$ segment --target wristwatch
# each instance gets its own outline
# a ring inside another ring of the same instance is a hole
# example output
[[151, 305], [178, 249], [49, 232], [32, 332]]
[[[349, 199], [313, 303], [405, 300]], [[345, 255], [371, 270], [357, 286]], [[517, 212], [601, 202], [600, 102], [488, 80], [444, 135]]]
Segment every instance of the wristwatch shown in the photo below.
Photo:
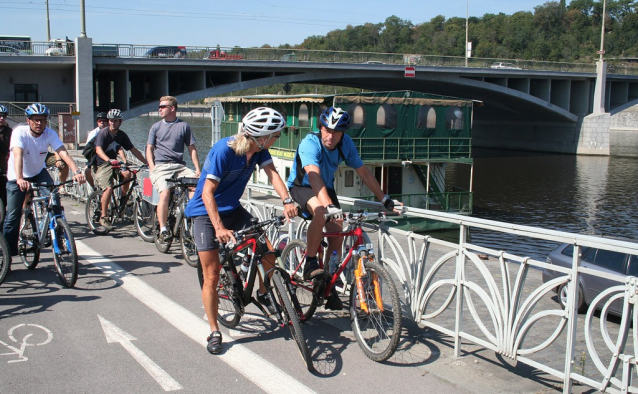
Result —
[[293, 200], [290, 197], [286, 198], [284, 201], [283, 199], [283, 204], [285, 205], [289, 204], [293, 204]]

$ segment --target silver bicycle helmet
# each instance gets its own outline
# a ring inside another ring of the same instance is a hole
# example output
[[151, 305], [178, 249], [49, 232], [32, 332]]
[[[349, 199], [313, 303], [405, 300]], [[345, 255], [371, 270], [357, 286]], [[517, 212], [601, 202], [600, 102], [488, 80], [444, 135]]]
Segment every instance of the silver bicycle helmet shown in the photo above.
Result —
[[246, 114], [242, 120], [242, 128], [245, 133], [253, 137], [258, 137], [267, 136], [279, 131], [286, 127], [286, 121], [280, 113], [271, 108], [265, 107], [260, 107], [252, 110]]
[[49, 109], [44, 105], [40, 103], [34, 103], [30, 105], [25, 109], [25, 116], [30, 117], [34, 115], [42, 115], [49, 116]]
[[96, 116], [96, 120], [103, 119], [108, 119], [107, 117], [107, 113], [103, 112], [98, 112]]
[[122, 114], [121, 110], [117, 109], [112, 109], [108, 112], [107, 117], [107, 119], [122, 119]]

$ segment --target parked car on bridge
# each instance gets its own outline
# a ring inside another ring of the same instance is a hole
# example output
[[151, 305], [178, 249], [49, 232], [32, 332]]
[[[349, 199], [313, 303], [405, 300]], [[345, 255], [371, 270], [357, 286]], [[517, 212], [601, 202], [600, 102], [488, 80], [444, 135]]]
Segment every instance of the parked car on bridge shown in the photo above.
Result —
[[512, 63], [500, 62], [494, 62], [490, 67], [490, 68], [497, 69], [521, 69], [521, 68], [516, 66]]
[[186, 58], [187, 56], [186, 48], [182, 46], [160, 46], [149, 49], [146, 53], [144, 57], [151, 58]]
[[219, 50], [212, 50], [205, 59], [222, 60], [243, 60], [244, 56], [240, 54], [227, 54], [226, 52]]
[[[581, 247], [581, 266], [605, 273], [627, 276], [638, 276], [638, 256], [618, 252], [586, 247]], [[589, 274], [580, 274], [577, 307], [578, 313], [584, 313], [593, 300], [603, 291], [613, 286], [618, 286], [621, 282]], [[572, 262], [574, 250], [574, 244], [562, 244], [548, 255], [546, 262], [553, 265], [568, 268], [572, 266]], [[554, 289], [558, 295], [558, 302], [565, 308], [568, 292], [566, 283]], [[566, 274], [545, 268], [542, 272], [542, 279], [544, 283]], [[612, 303], [610, 312], [617, 315], [622, 313], [622, 302], [618, 300]]]
[[16, 49], [10, 46], [2, 45], [0, 45], [0, 56], [16, 56], [20, 54], [19, 50]]

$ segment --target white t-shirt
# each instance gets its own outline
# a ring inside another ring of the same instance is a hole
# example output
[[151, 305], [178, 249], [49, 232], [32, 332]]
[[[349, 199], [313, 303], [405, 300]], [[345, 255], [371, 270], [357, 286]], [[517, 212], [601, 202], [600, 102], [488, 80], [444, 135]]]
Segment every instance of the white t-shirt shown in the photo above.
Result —
[[96, 128], [88, 132], [87, 139], [85, 144], [88, 144], [97, 134], [100, 130], [99, 126], [98, 128], [97, 126]]
[[7, 178], [9, 181], [16, 180], [14, 153], [12, 148], [18, 147], [23, 149], [23, 178], [29, 178], [38, 175], [45, 167], [45, 162], [49, 146], [55, 151], [64, 145], [55, 131], [47, 127], [40, 137], [36, 138], [31, 134], [29, 125], [19, 125], [13, 131], [11, 138], [10, 147], [11, 151], [8, 162]]

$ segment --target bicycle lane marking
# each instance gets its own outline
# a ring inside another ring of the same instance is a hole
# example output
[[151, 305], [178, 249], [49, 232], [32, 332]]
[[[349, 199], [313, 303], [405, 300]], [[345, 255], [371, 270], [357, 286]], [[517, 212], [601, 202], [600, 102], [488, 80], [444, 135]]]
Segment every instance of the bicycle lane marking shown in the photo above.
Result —
[[[76, 240], [77, 253], [81, 258], [102, 271], [113, 279], [122, 283], [120, 287], [159, 315], [181, 332], [205, 348], [207, 344], [202, 340], [209, 335], [209, 325], [197, 316], [164, 295], [139, 278], [130, 273], [112, 261], [107, 259], [84, 243]], [[270, 393], [314, 393], [314, 391], [287, 374], [276, 366], [240, 344], [234, 343], [232, 338], [225, 339], [223, 343], [232, 344], [229, 350], [220, 355], [210, 356], [220, 359], [236, 370], [263, 390]]]

